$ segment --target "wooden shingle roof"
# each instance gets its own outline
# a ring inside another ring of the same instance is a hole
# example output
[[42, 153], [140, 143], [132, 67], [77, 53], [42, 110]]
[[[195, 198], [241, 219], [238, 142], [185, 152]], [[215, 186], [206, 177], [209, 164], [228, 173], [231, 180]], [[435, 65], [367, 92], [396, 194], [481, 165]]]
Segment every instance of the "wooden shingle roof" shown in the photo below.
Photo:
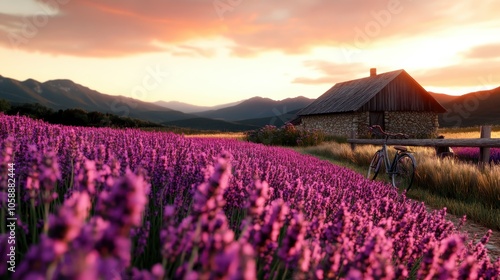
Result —
[[[412, 78], [403, 69], [389, 72], [336, 84], [313, 102], [302, 110], [298, 112], [299, 116], [321, 114], [338, 113], [365, 110], [369, 107], [374, 107], [373, 104], [377, 105], [377, 111], [382, 106], [391, 107], [386, 110], [398, 110], [398, 107], [408, 110], [412, 108], [415, 110], [430, 110], [438, 112], [442, 112], [446, 110]], [[377, 104], [378, 98], [373, 98], [382, 92], [383, 100], [388, 100], [390, 104], [383, 105], [380, 101]]]

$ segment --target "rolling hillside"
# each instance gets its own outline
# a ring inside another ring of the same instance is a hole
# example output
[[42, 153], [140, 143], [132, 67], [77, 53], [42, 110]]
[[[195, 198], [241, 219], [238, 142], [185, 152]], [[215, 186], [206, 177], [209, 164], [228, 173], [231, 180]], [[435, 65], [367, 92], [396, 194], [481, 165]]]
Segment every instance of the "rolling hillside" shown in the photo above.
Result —
[[32, 103], [38, 103], [55, 110], [73, 108], [79, 108], [88, 111], [96, 111], [106, 113], [112, 113], [121, 116], [126, 116], [156, 122], [173, 121], [183, 119], [193, 118], [193, 116], [174, 110], [166, 108], [150, 103], [122, 96], [114, 96], [101, 93], [68, 80], [54, 80], [43, 83], [30, 79], [22, 82], [0, 76], [0, 98], [5, 99], [13, 104]]
[[186, 113], [194, 113], [212, 110], [216, 110], [228, 107], [237, 105], [243, 101], [234, 102], [232, 103], [224, 104], [213, 106], [199, 106], [186, 103], [177, 101], [157, 101], [153, 103], [155, 104], [166, 108], [174, 108], [179, 111]]
[[439, 116], [439, 122], [441, 127], [467, 127], [488, 124], [500, 125], [500, 87], [490, 90], [480, 91], [467, 94], [460, 96], [444, 96], [440, 94], [431, 93], [448, 111], [448, 112]]
[[277, 127], [281, 127], [282, 126], [287, 122], [294, 120], [297, 116], [296, 114], [301, 109], [297, 109], [289, 112], [285, 114], [277, 115], [276, 116], [260, 118], [243, 120], [238, 121], [238, 123], [253, 125], [258, 127], [262, 127], [266, 125], [273, 125]]
[[[170, 126], [207, 130], [238, 131], [252, 130], [267, 124], [281, 126], [285, 121], [293, 119], [297, 110], [313, 101], [306, 98], [300, 97], [276, 101], [258, 97], [238, 102], [210, 107], [201, 107], [179, 102], [162, 102], [150, 103], [131, 98], [104, 94], [68, 80], [53, 80], [42, 83], [32, 79], [21, 81], [0, 76], [0, 99], [4, 99], [13, 104], [38, 103], [54, 110], [74, 108], [78, 108], [88, 111], [96, 111], [104, 113], [108, 113], [155, 122]], [[205, 109], [212, 109], [203, 113], [206, 117], [185, 113]], [[164, 106], [176, 106], [174, 110]]]
[[300, 109], [310, 104], [314, 100], [299, 96], [301, 97], [290, 98], [278, 101], [273, 100], [268, 98], [256, 97], [246, 100], [237, 105], [217, 110], [213, 110], [197, 113], [195, 114], [202, 117], [215, 119], [219, 119], [231, 121], [237, 121], [253, 119], [270, 118], [277, 117], [281, 115], [288, 114], [292, 111]]

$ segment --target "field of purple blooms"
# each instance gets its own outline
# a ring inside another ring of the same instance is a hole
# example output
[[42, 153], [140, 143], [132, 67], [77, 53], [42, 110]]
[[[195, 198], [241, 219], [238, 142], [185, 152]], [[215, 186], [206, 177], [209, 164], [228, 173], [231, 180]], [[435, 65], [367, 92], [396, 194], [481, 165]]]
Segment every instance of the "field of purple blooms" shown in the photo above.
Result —
[[[474, 162], [478, 162], [479, 154], [479, 148], [475, 147], [454, 147], [453, 150], [458, 158], [465, 161]], [[490, 151], [490, 162], [496, 164], [500, 164], [500, 148], [491, 148]]]
[[[16, 279], [320, 279], [497, 279], [500, 275], [500, 259], [490, 260], [485, 246], [492, 231], [476, 240], [459, 231], [446, 217], [446, 209], [429, 213], [424, 204], [407, 199], [387, 184], [367, 180], [355, 172], [291, 150], [228, 139], [187, 138], [169, 133], [99, 128], [80, 128], [51, 125], [24, 117], [0, 115], [0, 188], [2, 203], [0, 245], [0, 275]], [[15, 245], [7, 242], [11, 236], [5, 225], [9, 213], [7, 182], [10, 177], [16, 180], [16, 218]], [[11, 246], [15, 246], [15, 272], [10, 272], [9, 255]], [[15, 163], [15, 170], [9, 169], [9, 163]]]

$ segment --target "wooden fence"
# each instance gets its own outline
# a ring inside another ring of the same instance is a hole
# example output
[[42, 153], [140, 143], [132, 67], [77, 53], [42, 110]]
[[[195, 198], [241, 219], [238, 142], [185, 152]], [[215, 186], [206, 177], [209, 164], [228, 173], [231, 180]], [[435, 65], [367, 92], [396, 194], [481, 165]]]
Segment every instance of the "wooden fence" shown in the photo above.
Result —
[[[417, 146], [423, 146], [434, 147], [438, 146], [455, 147], [479, 147], [480, 151], [479, 160], [480, 164], [488, 163], [490, 158], [490, 148], [495, 147], [500, 147], [500, 138], [491, 138], [491, 126], [482, 126], [480, 136], [482, 138], [472, 139], [387, 139], [387, 145]], [[352, 139], [352, 137], [346, 141], [351, 144], [351, 148], [354, 149], [356, 145], [360, 144], [383, 145], [385, 139]]]

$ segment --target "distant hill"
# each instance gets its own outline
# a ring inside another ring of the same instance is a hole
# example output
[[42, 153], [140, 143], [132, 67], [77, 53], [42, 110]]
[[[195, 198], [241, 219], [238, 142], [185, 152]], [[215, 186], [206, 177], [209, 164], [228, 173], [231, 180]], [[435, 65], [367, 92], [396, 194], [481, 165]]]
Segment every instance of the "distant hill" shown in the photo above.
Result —
[[286, 114], [296, 110], [301, 109], [310, 104], [314, 100], [301, 96], [300, 97], [290, 98], [278, 101], [267, 98], [257, 97], [251, 98], [233, 106], [220, 109], [207, 111], [196, 113], [196, 115], [202, 117], [232, 121], [246, 120], [250, 119], [271, 118]]
[[441, 127], [452, 127], [456, 126], [467, 127], [489, 124], [494, 125], [500, 125], [500, 87], [494, 89], [475, 92], [459, 96], [454, 96], [432, 93], [431, 93], [448, 111], [448, 112], [439, 116], [439, 122]]
[[169, 108], [180, 111], [186, 113], [193, 113], [207, 111], [212, 110], [216, 110], [227, 107], [234, 106], [244, 101], [241, 101], [224, 104], [213, 106], [202, 106], [192, 105], [190, 104], [177, 101], [157, 101], [153, 103], [155, 104], [166, 108]]
[[42, 83], [32, 79], [27, 80], [22, 82], [0, 76], [0, 98], [5, 99], [14, 104], [31, 103], [38, 103], [54, 110], [74, 108], [79, 108], [88, 111], [96, 111], [104, 113], [108, 113], [156, 122], [171, 121], [192, 118], [194, 117], [182, 112], [166, 108], [150, 103], [131, 98], [120, 96], [114, 96], [101, 93], [68, 80], [53, 80]]
[[296, 113], [301, 110], [300, 109], [296, 109], [285, 114], [277, 115], [272, 117], [268, 117], [252, 119], [242, 120], [238, 121], [238, 123], [252, 125], [259, 127], [262, 127], [266, 125], [273, 125], [277, 127], [281, 127], [282, 126], [287, 122], [294, 120], [297, 116]]
[[454, 100], [457, 96], [445, 94], [440, 93], [428, 92], [442, 105], [443, 105], [450, 102]]

